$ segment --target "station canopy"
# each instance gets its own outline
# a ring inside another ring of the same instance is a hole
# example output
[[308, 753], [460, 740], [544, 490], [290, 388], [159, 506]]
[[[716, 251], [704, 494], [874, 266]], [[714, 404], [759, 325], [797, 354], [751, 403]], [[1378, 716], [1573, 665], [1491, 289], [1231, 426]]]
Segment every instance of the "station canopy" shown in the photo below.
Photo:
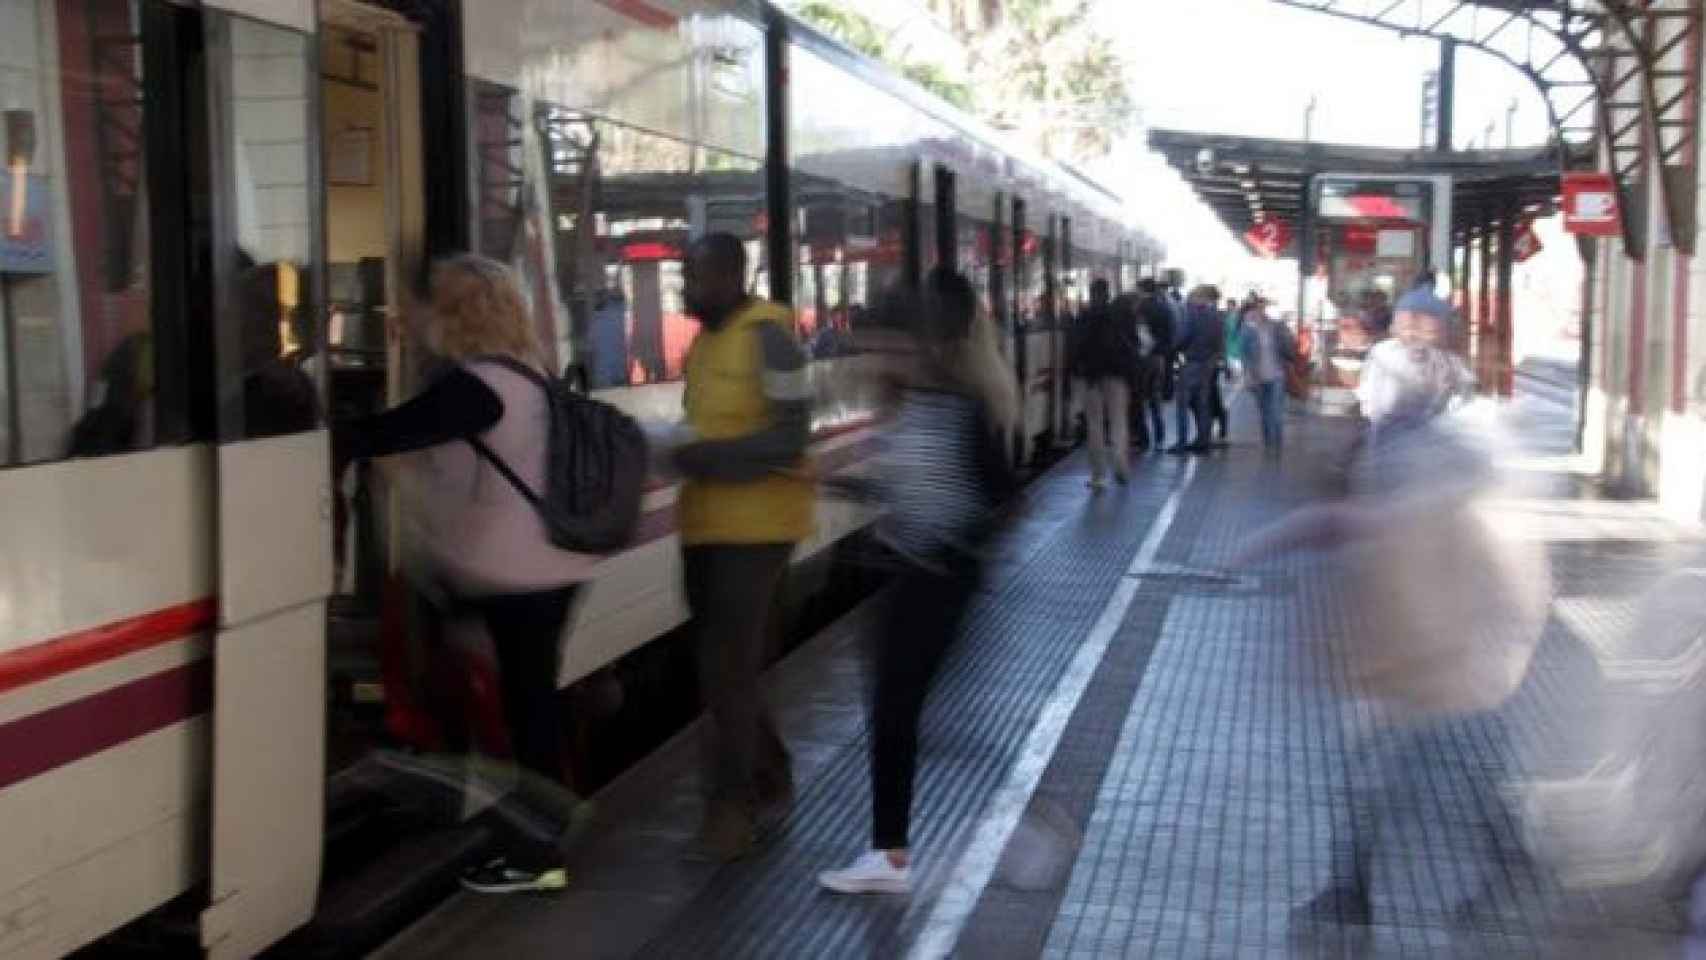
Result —
[[[1409, 176], [1450, 175], [1453, 185], [1453, 235], [1460, 238], [1470, 230], [1511, 217], [1521, 220], [1554, 212], [1560, 188], [1560, 159], [1557, 146], [1523, 149], [1443, 152], [1421, 149], [1392, 149], [1151, 129], [1148, 142], [1190, 185], [1195, 192], [1253, 252], [1271, 256], [1293, 256], [1309, 178], [1316, 174], [1343, 174]], [[1285, 237], [1284, 249], [1263, 244], [1263, 238]]]

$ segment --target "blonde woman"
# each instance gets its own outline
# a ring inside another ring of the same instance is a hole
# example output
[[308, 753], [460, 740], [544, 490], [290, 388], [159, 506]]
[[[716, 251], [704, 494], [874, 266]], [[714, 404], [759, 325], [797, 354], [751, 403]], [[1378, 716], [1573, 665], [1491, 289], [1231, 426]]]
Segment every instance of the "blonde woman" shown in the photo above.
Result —
[[[534, 490], [544, 489], [549, 415], [541, 351], [519, 285], [509, 269], [483, 257], [464, 254], [440, 260], [431, 271], [428, 300], [411, 330], [441, 369], [416, 397], [391, 410], [334, 427], [334, 460], [339, 474], [351, 460], [390, 457], [405, 506], [405, 525], [424, 564], [446, 592], [484, 621], [496, 650], [507, 726], [516, 764], [551, 783], [561, 779], [561, 744], [556, 692], [561, 640], [579, 585], [590, 576], [594, 559], [552, 546], [538, 512], [490, 461], [497, 457]], [[491, 893], [556, 890], [566, 886], [567, 876], [556, 837], [528, 836], [517, 830], [501, 856], [463, 876], [468, 889]]]
[[822, 872], [819, 882], [836, 893], [910, 893], [910, 821], [919, 721], [931, 683], [956, 635], [982, 578], [985, 551], [998, 528], [998, 508], [1014, 487], [1006, 453], [1019, 412], [1017, 385], [997, 346], [993, 325], [978, 315], [976, 292], [964, 276], [938, 269], [929, 276], [923, 309], [910, 319], [917, 332], [914, 360], [899, 375], [898, 394], [877, 468], [887, 509], [876, 531], [903, 563], [876, 651], [871, 754], [873, 846], [845, 869]]

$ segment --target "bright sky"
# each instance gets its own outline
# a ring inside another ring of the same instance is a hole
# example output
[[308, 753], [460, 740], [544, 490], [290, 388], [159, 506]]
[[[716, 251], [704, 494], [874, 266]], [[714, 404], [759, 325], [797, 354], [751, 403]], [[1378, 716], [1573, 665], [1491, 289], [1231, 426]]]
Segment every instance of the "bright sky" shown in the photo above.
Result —
[[[1146, 126], [1278, 138], [1301, 138], [1306, 105], [1315, 98], [1312, 138], [1326, 142], [1410, 148], [1419, 145], [1421, 79], [1439, 63], [1437, 41], [1402, 38], [1394, 32], [1264, 0], [1096, 0], [1097, 27], [1122, 41], [1130, 64], [1132, 89]], [[1235, 284], [1255, 281], [1275, 291], [1295, 283], [1295, 263], [1255, 261], [1167, 165], [1147, 150], [1141, 128], [1132, 140], [1086, 172], [1125, 195], [1140, 222], [1167, 244], [1170, 261], [1203, 279]], [[1507, 65], [1462, 46], [1457, 55], [1455, 142], [1461, 147], [1485, 143], [1490, 125], [1493, 146], [1505, 145], [1508, 106], [1515, 100], [1514, 141], [1518, 146], [1544, 143], [1548, 133], [1544, 103], [1532, 85]], [[892, 42], [924, 60], [954, 42], [923, 13], [923, 0], [842, 0], [894, 31]], [[1550, 253], [1564, 244], [1545, 236]], [[1367, 0], [1364, 6], [1385, 7], [1385, 1]]]
[[[1301, 138], [1306, 105], [1314, 96], [1313, 138], [1320, 141], [1411, 148], [1419, 144], [1421, 82], [1425, 72], [1438, 66], [1438, 44], [1264, 0], [1101, 0], [1097, 15], [1104, 29], [1123, 39], [1131, 63], [1134, 92], [1147, 126], [1280, 138]], [[1243, 249], [1170, 170], [1145, 150], [1141, 137], [1095, 171], [1099, 178], [1125, 192], [1144, 223], [1168, 242], [1170, 258], [1192, 269], [1211, 273], [1242, 268]], [[1457, 59], [1456, 144], [1482, 143], [1488, 123], [1494, 124], [1493, 145], [1504, 146], [1507, 107], [1516, 98], [1515, 144], [1543, 143], [1547, 132], [1543, 101], [1529, 82], [1507, 66], [1475, 51], [1460, 47]], [[1296, 268], [1289, 263], [1276, 277]]]

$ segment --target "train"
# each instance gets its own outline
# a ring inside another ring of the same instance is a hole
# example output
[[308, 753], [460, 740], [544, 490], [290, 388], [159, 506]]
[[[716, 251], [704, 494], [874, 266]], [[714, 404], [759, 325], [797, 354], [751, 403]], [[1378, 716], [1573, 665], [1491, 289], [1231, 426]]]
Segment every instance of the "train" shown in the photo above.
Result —
[[[514, 266], [553, 362], [595, 395], [639, 417], [679, 416], [681, 362], [695, 330], [681, 303], [681, 250], [694, 235], [727, 230], [749, 244], [754, 292], [794, 306], [816, 396], [813, 454], [820, 471], [856, 469], [872, 445], [874, 402], [854, 337], [884, 289], [950, 263], [974, 278], [1025, 391], [1025, 418], [1014, 456], [1030, 458], [1071, 433], [1063, 327], [1096, 275], [1126, 289], [1165, 254], [1111, 191], [986, 127], [771, 5], [749, 0], [0, 0], [5, 219], [0, 268], [0, 823], [0, 959], [60, 957], [170, 903], [191, 902], [199, 950], [214, 958], [254, 956], [314, 915], [325, 865], [328, 783], [350, 760], [348, 707], [366, 703], [406, 728], [409, 704], [395, 664], [419, 619], [394, 593], [407, 568], [394, 505], [358, 472], [334, 478], [326, 423], [403, 400], [423, 373], [406, 330], [424, 269], [437, 255], [470, 249]], [[685, 622], [669, 483], [650, 487], [636, 545], [606, 561], [565, 643], [561, 686], [577, 685], [642, 652]], [[825, 499], [796, 563], [811, 563], [870, 524], [869, 509]]]

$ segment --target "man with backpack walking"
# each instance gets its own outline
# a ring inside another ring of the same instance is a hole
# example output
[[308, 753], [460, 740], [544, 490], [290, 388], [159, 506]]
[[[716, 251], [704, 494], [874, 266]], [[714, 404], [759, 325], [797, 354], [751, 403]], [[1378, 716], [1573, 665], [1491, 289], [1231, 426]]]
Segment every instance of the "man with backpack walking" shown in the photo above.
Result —
[[677, 507], [686, 596], [694, 620], [701, 700], [711, 720], [703, 741], [706, 809], [700, 836], [700, 853], [719, 861], [738, 859], [750, 852], [761, 831], [786, 815], [794, 796], [789, 757], [758, 688], [777, 596], [796, 544], [813, 530], [816, 491], [804, 473], [810, 426], [810, 383], [789, 310], [747, 292], [747, 253], [738, 237], [713, 232], [692, 244], [684, 264], [684, 298], [688, 312], [703, 324], [686, 357], [684, 404], [690, 440], [675, 449], [673, 463], [685, 478]]

